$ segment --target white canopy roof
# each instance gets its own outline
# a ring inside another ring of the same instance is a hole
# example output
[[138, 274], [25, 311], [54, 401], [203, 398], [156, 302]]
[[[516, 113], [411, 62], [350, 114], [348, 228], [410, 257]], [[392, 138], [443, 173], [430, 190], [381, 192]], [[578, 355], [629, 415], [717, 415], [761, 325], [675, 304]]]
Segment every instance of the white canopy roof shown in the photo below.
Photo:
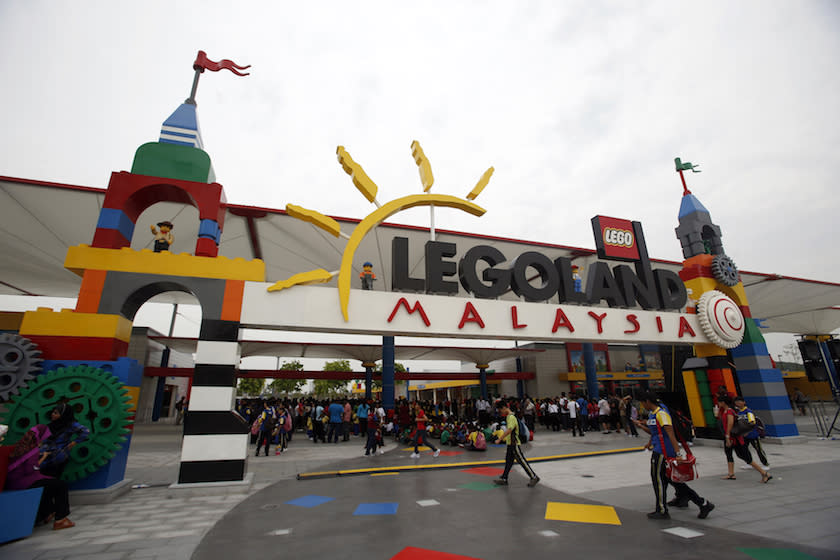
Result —
[[[104, 189], [59, 184], [0, 176], [0, 256], [5, 264], [0, 271], [0, 295], [38, 295], [76, 298], [81, 279], [63, 266], [68, 247], [91, 243], [105, 193]], [[277, 281], [314, 268], [338, 270], [345, 240], [331, 236], [309, 224], [290, 217], [282, 210], [228, 204], [219, 253], [227, 257], [260, 258], [266, 263], [267, 281]], [[748, 296], [753, 317], [760, 319], [767, 332], [784, 332], [804, 334], [824, 334], [840, 328], [840, 284], [743, 271], [741, 275]], [[391, 238], [399, 236], [408, 238], [411, 276], [423, 277], [424, 267], [424, 246], [429, 237], [428, 228], [384, 223], [367, 235], [356, 252], [356, 267], [368, 260], [373, 262], [378, 279], [374, 289], [384, 289], [391, 284]], [[457, 243], [460, 255], [475, 245], [493, 245], [511, 260], [527, 250], [538, 251], [553, 259], [562, 256], [573, 258], [585, 268], [596, 259], [595, 250], [443, 230], [436, 230], [436, 240]], [[138, 219], [132, 249], [151, 248], [153, 236], [145, 234], [146, 225], [170, 219], [175, 225], [173, 252], [193, 252], [199, 224], [197, 209], [185, 204], [159, 203], [146, 210]], [[194, 303], [190, 295], [171, 293], [157, 297], [154, 301]], [[681, 263], [654, 259], [654, 266], [679, 270]], [[359, 220], [336, 218], [348, 234]], [[511, 293], [503, 297], [514, 301], [517, 297]], [[336, 287], [335, 280], [325, 286]]]

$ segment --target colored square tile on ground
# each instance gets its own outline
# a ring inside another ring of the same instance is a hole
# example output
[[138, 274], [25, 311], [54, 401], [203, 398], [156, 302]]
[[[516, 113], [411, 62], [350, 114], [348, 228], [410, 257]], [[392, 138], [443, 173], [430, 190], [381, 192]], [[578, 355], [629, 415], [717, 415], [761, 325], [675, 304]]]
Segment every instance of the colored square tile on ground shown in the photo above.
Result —
[[422, 507], [426, 507], [439, 505], [441, 503], [436, 500], [432, 499], [427, 499], [429, 500], [418, 500], [416, 503]]
[[739, 548], [738, 550], [749, 556], [755, 560], [817, 560], [812, 556], [794, 549], [770, 548]]
[[441, 450], [440, 455], [443, 456], [455, 456], [465, 453], [462, 451], [447, 451]]
[[430, 550], [412, 547], [407, 547], [391, 558], [391, 560], [482, 560], [477, 558]]
[[477, 468], [463, 469], [462, 472], [484, 476], [494, 477], [498, 477], [502, 475], [504, 471], [502, 468], [490, 467], [475, 467]]
[[385, 503], [360, 503], [352, 515], [396, 515], [399, 504], [387, 502]]
[[287, 535], [291, 533], [291, 529], [278, 529], [267, 533], [267, 535], [272, 536], [280, 536]]
[[[418, 449], [420, 451], [431, 451], [431, 448], [430, 448], [426, 446], [419, 446]], [[414, 447], [406, 447], [408, 448], [403, 448], [402, 451], [414, 451]]]
[[473, 482], [459, 486], [459, 488], [464, 489], [480, 491], [484, 491], [496, 488], [500, 488], [502, 486], [498, 486], [492, 483], [478, 482]]
[[502, 447], [506, 447], [506, 444], [502, 443], [504, 444], [490, 444], [491, 447], [497, 447], [495, 448]]
[[303, 507], [315, 507], [324, 503], [334, 500], [334, 498], [322, 496], [314, 495], [308, 495], [297, 499], [286, 502], [286, 504], [298, 506]]
[[556, 532], [552, 530], [544, 530], [539, 532], [540, 535], [547, 537], [555, 537], [560, 535]]
[[547, 502], [545, 519], [549, 520], [564, 521], [582, 523], [590, 523], [622, 525], [614, 508], [610, 506], [606, 506], [553, 502]]
[[705, 535], [705, 533], [693, 530], [688, 528], [682, 527], [672, 527], [661, 531], [663, 532], [684, 538], [693, 538]]

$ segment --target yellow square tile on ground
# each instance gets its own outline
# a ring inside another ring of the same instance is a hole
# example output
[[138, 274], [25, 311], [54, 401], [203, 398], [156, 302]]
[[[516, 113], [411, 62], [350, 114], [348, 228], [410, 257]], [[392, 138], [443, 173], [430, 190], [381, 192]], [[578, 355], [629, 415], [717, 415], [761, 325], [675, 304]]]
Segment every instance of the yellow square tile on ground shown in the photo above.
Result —
[[[431, 449], [430, 447], [420, 445], [418, 448], [419, 451], [430, 451]], [[414, 451], [414, 447], [409, 447], [401, 449], [404, 451]]]
[[595, 523], [604, 524], [621, 525], [620, 520], [614, 508], [610, 506], [602, 506], [583, 504], [548, 502], [546, 509], [545, 519], [550, 520], [565, 521], [583, 523]]

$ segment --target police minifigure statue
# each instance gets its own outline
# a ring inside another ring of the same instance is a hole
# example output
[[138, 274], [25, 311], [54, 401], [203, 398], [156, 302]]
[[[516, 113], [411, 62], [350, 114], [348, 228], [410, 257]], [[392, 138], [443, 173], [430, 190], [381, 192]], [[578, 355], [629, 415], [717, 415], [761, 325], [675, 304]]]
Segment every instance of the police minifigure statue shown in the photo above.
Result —
[[371, 262], [365, 262], [363, 265], [363, 271], [359, 275], [361, 282], [361, 290], [373, 290], [373, 283], [376, 279], [376, 275], [373, 271], [373, 266]]
[[173, 224], [168, 221], [164, 221], [157, 223], [157, 229], [155, 225], [151, 225], [151, 232], [155, 235], [154, 252], [168, 251], [174, 241], [174, 237], [171, 231], [173, 228]]

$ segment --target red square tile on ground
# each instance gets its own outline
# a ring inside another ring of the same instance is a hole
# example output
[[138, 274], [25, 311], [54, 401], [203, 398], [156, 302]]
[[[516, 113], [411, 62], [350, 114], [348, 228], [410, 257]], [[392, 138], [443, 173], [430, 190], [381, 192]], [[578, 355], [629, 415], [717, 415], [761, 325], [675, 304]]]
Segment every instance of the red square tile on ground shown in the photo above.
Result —
[[465, 469], [461, 472], [463, 472], [485, 476], [494, 477], [498, 477], [505, 471], [501, 468], [489, 467], [475, 467], [477, 468]]
[[407, 547], [391, 558], [391, 560], [481, 560], [481, 559], [437, 551], [412, 547]]
[[462, 451], [445, 451], [441, 450], [440, 455], [443, 456], [455, 456], [465, 453]]

